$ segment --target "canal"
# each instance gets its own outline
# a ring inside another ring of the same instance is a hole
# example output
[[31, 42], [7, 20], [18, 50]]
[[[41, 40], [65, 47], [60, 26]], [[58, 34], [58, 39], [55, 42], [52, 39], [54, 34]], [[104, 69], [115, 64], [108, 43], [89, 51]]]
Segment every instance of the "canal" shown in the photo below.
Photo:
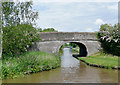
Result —
[[63, 55], [61, 57], [61, 67], [47, 71], [31, 74], [21, 78], [20, 76], [20, 78], [12, 79], [6, 79], [1, 82], [6, 83], [117, 83], [118, 81], [118, 71], [116, 70], [107, 69], [99, 68], [88, 66], [82, 62], [81, 62], [75, 58], [71, 56], [73, 55], [71, 54], [75, 54], [68, 48], [64, 48], [63, 51]]

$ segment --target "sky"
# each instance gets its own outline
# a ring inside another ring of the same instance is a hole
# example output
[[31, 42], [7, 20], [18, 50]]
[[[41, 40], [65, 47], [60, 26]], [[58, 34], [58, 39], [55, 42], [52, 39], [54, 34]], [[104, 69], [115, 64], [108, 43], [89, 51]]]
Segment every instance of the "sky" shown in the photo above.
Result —
[[44, 28], [42, 29], [49, 28], [54, 28], [60, 32], [94, 32], [99, 30], [100, 29], [100, 25], [105, 23], [114, 25], [115, 24], [118, 22], [118, 1], [116, 0], [68, 0], [70, 1], [66, 0], [34, 0], [33, 3], [33, 9], [34, 11], [38, 11], [39, 15], [39, 17], [36, 22], [37, 24], [35, 25], [39, 28]]

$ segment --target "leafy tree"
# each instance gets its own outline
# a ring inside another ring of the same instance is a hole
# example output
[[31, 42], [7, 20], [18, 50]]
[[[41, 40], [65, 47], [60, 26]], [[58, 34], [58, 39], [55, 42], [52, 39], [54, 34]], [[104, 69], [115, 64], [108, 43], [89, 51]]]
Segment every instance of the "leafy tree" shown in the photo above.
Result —
[[98, 39], [101, 43], [101, 46], [105, 52], [110, 53], [116, 55], [120, 55], [120, 30], [118, 26], [118, 24], [115, 24], [114, 26], [106, 24], [102, 25], [101, 24], [100, 30], [97, 34]]
[[1, 56], [2, 52], [2, 2], [0, 0], [0, 60], [1, 58], [2, 54]]
[[11, 56], [18, 55], [27, 51], [28, 49], [32, 44], [32, 43], [36, 42], [39, 38], [36, 32], [37, 32], [35, 28], [34, 29], [33, 25], [38, 16], [38, 12], [36, 12], [32, 11], [32, 1], [28, 2], [16, 2], [18, 3], [10, 2], [3, 2], [2, 4], [3, 12], [2, 16], [3, 26], [3, 47], [2, 45], [3, 49], [3, 56], [6, 55], [8, 56], [9, 55]]
[[74, 48], [78, 46], [77, 44], [73, 43], [69, 43], [69, 46], [72, 46]]
[[33, 24], [38, 17], [38, 12], [33, 12], [32, 9], [32, 4], [33, 6], [32, 1], [29, 2], [16, 2], [18, 3], [10, 2], [3, 2], [2, 5], [2, 12], [3, 10], [2, 15], [3, 13], [2, 17], [3, 21], [3, 25], [4, 27], [13, 25], [24, 24], [22, 23], [26, 24], [25, 23], [29, 24]]
[[34, 27], [31, 26], [33, 25], [25, 24], [21, 24], [16, 26], [3, 27], [3, 56], [4, 54], [6, 55], [15, 56], [13, 55], [18, 55], [26, 51], [28, 51], [28, 49], [32, 44], [38, 40], [38, 36]]
[[42, 28], [37, 28], [38, 33], [39, 32], [42, 32]]
[[53, 28], [46, 28], [48, 29], [45, 29], [41, 32], [59, 32]]

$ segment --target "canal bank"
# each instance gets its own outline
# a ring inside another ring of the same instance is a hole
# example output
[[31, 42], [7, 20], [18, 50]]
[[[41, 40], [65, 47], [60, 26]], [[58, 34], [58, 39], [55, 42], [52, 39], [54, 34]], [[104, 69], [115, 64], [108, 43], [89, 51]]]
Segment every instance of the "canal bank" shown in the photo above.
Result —
[[0, 67], [3, 69], [1, 69], [2, 73], [0, 76], [1, 79], [12, 78], [22, 77], [23, 76], [27, 74], [35, 73], [44, 71], [48, 71], [52, 69], [54, 69], [60, 66], [60, 64], [61, 60], [59, 55], [55, 54], [51, 54], [43, 52], [39, 52], [35, 51], [37, 52], [30, 51], [32, 52], [27, 52], [20, 56], [14, 57], [8, 57], [6, 56], [3, 60], [2, 58], [2, 63], [0, 63]]
[[79, 57], [77, 58], [86, 64], [90, 66], [102, 68], [111, 69], [120, 69], [120, 67], [118, 61], [119, 57], [118, 56], [114, 56], [109, 54], [106, 54], [100, 51], [101, 52], [98, 52], [89, 56], [85, 57]]
[[1, 82], [6, 83], [118, 83], [118, 70], [105, 69], [92, 67], [88, 66], [82, 62], [81, 62], [77, 59], [71, 56], [74, 54], [69, 48], [64, 48], [63, 51], [63, 55], [61, 55], [61, 67], [54, 69], [53, 69], [49, 71], [45, 71], [41, 72], [28, 75], [24, 76], [26, 77], [21, 77], [13, 79], [6, 79]]
[[[111, 69], [120, 69], [120, 65], [118, 61], [120, 60], [120, 58], [117, 56], [110, 54], [105, 53], [102, 51], [98, 51], [100, 52], [97, 52], [89, 56], [83, 57], [78, 56], [80, 55], [74, 55], [72, 56], [78, 59], [82, 62], [83, 62], [88, 65], [90, 66], [102, 68]], [[79, 48], [77, 47], [75, 48], [71, 49], [79, 54]]]

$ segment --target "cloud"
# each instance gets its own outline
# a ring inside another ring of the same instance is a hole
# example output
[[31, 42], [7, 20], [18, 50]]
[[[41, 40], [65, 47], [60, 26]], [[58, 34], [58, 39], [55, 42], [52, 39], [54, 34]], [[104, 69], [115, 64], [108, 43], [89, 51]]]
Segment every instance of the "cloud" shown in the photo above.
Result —
[[106, 23], [101, 19], [97, 19], [95, 22], [95, 24], [100, 25]]
[[120, 0], [35, 0], [35, 2], [118, 2]]
[[[51, 3], [55, 2], [59, 2], [57, 3], [62, 2], [66, 3], [77, 2], [101, 2], [99, 3], [104, 2], [108, 2], [106, 3], [111, 2], [119, 2], [119, 0], [33, 0], [33, 4], [37, 4], [36, 5], [40, 3], [49, 3], [53, 2]], [[30, 0], [25, 0], [28, 1]]]
[[93, 28], [87, 28], [87, 32], [88, 31], [92, 32], [93, 30]]
[[116, 10], [117, 12], [118, 8], [118, 4], [113, 4], [115, 5], [111, 5], [107, 7], [109, 10]]
[[[32, 1], [37, 4], [43, 2], [47, 3], [52, 2], [68, 2], [66, 3], [71, 2], [119, 2], [119, 0], [33, 0]], [[1, 2], [14, 2], [12, 1], [16, 2], [20, 1], [21, 2], [27, 2], [32, 0], [1, 0], [3, 1]]]
[[39, 13], [39, 19], [35, 22], [37, 22], [37, 27], [46, 28], [52, 27], [59, 31], [66, 32], [93, 32], [99, 30], [99, 27], [100, 25], [105, 23], [108, 22], [112, 24], [117, 22], [112, 20], [115, 19], [116, 19], [117, 15], [116, 16], [117, 12], [111, 12], [107, 7], [115, 4], [118, 2], [112, 3], [114, 2], [107, 3], [103, 3], [95, 2], [91, 3], [87, 2], [88, 3], [81, 2], [77, 3], [79, 2], [64, 3], [66, 2], [57, 3], [59, 2], [54, 2], [50, 3], [41, 3], [35, 4], [33, 5], [33, 9], [37, 10]]

